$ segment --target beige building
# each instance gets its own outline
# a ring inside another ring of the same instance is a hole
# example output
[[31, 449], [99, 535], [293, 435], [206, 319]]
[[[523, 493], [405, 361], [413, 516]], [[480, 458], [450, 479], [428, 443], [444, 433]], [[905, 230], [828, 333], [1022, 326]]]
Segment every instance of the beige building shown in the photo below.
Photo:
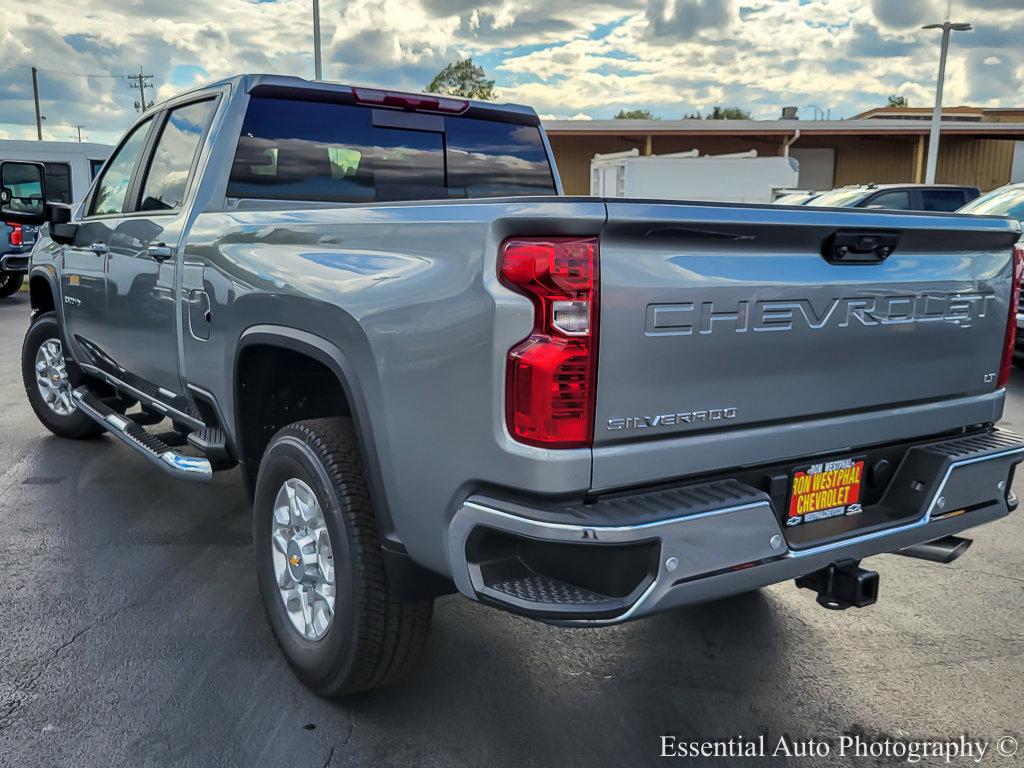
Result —
[[[698, 149], [702, 154], [720, 154], [755, 149], [762, 155], [791, 155], [800, 162], [800, 187], [817, 190], [857, 183], [923, 182], [930, 118], [930, 109], [885, 108], [868, 111], [851, 119], [814, 121], [791, 119], [763, 120], [558, 120], [545, 122], [566, 194], [590, 194], [590, 161], [595, 154], [637, 149], [643, 154], [660, 154]], [[1012, 181], [1024, 181], [1024, 108], [1002, 109], [956, 107], [944, 109], [936, 182], [974, 185], [985, 191]]]

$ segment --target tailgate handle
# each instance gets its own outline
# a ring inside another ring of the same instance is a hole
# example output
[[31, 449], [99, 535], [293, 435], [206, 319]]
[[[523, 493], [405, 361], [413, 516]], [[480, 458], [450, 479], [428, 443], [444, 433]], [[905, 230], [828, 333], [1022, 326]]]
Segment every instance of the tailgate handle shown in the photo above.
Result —
[[847, 230], [841, 230], [832, 234], [823, 245], [822, 254], [830, 263], [841, 264], [856, 264], [879, 263], [885, 260], [897, 247], [900, 236], [899, 232]]

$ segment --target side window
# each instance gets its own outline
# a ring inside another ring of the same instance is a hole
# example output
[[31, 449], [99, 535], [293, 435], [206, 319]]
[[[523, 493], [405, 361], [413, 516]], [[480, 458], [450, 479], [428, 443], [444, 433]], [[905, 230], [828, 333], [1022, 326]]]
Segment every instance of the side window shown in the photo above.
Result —
[[89, 159], [90, 173], [90, 181], [96, 178], [96, 177], [102, 168], [105, 161], [97, 159]]
[[71, 183], [71, 168], [67, 163], [45, 162], [44, 171], [47, 195], [49, 202], [53, 202], [69, 204], [72, 202]]
[[152, 120], [148, 119], [136, 127], [117, 151], [99, 181], [89, 211], [90, 216], [121, 214], [135, 164], [143, 148]]
[[937, 211], [948, 212], [957, 210], [965, 204], [965, 195], [963, 191], [959, 190], [921, 190], [923, 209], [927, 211]]
[[881, 193], [869, 199], [866, 203], [866, 207], [878, 207], [886, 209], [903, 210], [908, 210], [910, 207], [909, 192], [905, 191], [892, 191]]
[[169, 114], [156, 145], [143, 187], [139, 210], [175, 210], [181, 207], [185, 193], [190, 171], [198, 148], [214, 115], [217, 102], [213, 98], [173, 109]]

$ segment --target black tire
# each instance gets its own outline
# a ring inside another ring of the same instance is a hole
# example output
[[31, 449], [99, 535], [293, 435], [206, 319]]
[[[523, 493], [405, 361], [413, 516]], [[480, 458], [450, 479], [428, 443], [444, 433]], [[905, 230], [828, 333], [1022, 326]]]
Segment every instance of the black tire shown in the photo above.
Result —
[[[103, 433], [103, 429], [87, 416], [76, 410], [66, 415], [59, 414], [50, 407], [44, 399], [37, 386], [35, 369], [36, 355], [41, 345], [48, 340], [57, 339], [64, 345], [58, 321], [54, 313], [50, 312], [38, 315], [34, 318], [25, 337], [22, 350], [22, 367], [23, 381], [29, 402], [39, 421], [50, 431], [57, 436], [74, 439], [83, 439], [94, 438]], [[67, 356], [65, 349], [66, 370], [73, 387], [82, 383], [84, 377], [80, 370]]]
[[22, 273], [0, 273], [0, 298], [6, 298], [18, 292], [23, 284], [24, 276]]
[[[434, 600], [402, 600], [388, 585], [374, 510], [368, 492], [358, 443], [350, 419], [334, 418], [298, 422], [280, 430], [271, 440], [259, 466], [254, 505], [254, 545], [260, 590], [271, 627], [283, 653], [299, 678], [314, 691], [325, 696], [345, 696], [384, 685], [398, 679], [415, 664], [427, 640]], [[275, 498], [286, 480], [299, 478], [314, 492], [321, 507], [333, 550], [336, 587], [334, 617], [324, 636], [316, 641], [305, 638], [290, 621], [275, 578], [271, 537]]]

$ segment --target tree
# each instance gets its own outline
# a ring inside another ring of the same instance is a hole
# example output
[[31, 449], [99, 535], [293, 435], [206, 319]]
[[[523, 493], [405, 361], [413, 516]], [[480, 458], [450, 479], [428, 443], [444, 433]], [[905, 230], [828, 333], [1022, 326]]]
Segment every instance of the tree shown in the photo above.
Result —
[[497, 97], [494, 88], [494, 80], [488, 80], [482, 67], [473, 64], [472, 58], [467, 58], [447, 65], [434, 77], [426, 89], [427, 92], [485, 100], [493, 100]]
[[724, 107], [715, 106], [708, 119], [741, 120], [749, 120], [751, 116], [750, 112], [733, 106], [728, 107]]
[[727, 107], [715, 106], [710, 113], [703, 115], [698, 111], [691, 113], [684, 114], [681, 119], [695, 119], [734, 120], [748, 120], [752, 118], [750, 112], [734, 106]]
[[659, 119], [652, 114], [649, 110], [636, 109], [634, 110], [621, 110], [613, 117], [617, 119], [655, 120]]
[[889, 96], [887, 106], [890, 108], [905, 108], [909, 106], [906, 97], [894, 94]]

